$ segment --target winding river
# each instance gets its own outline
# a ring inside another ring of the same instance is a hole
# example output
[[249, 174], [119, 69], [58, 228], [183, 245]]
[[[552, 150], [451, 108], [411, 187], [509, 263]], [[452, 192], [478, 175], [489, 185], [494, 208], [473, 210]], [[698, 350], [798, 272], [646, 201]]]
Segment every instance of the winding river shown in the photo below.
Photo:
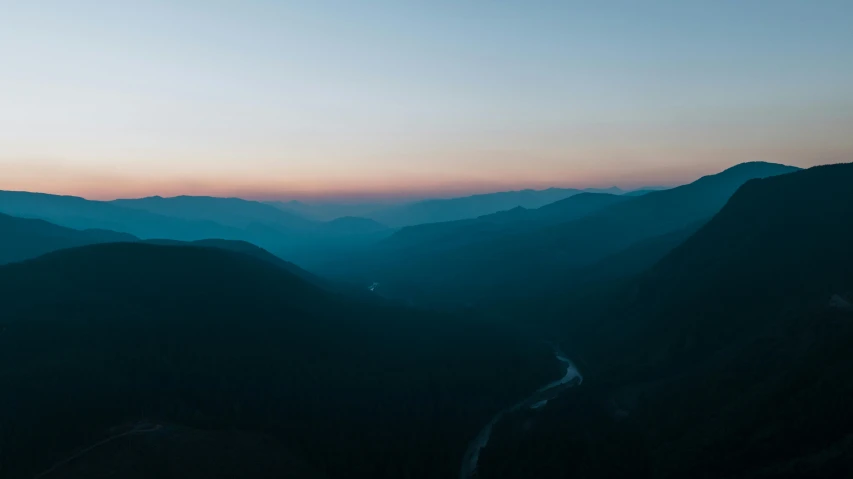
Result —
[[572, 361], [568, 358], [556, 347], [552, 345], [556, 359], [566, 365], [566, 372], [563, 377], [544, 386], [523, 400], [497, 413], [469, 445], [463, 460], [460, 472], [460, 479], [469, 479], [473, 477], [477, 470], [480, 454], [487, 445], [495, 425], [506, 415], [525, 408], [538, 409], [546, 405], [548, 401], [554, 398], [566, 389], [582, 383], [583, 378], [579, 371]]

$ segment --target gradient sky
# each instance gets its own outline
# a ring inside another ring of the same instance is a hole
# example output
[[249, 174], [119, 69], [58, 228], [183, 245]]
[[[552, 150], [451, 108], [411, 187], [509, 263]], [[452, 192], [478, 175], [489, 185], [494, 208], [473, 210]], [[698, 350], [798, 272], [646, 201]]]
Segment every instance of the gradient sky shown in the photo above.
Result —
[[187, 194], [233, 195], [256, 198], [301, 198], [347, 196], [426, 196], [550, 186], [633, 186], [680, 183], [743, 161], [766, 160], [803, 166], [853, 160], [853, 2], [809, 0], [621, 1], [466, 0], [146, 1], [47, 1], [5, 0], [0, 13], [0, 189], [41, 191], [101, 198]]

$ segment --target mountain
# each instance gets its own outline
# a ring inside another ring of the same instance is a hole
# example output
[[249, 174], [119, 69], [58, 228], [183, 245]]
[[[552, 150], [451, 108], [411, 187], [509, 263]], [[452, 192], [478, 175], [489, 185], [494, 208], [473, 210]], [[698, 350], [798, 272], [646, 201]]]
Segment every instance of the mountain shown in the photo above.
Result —
[[139, 210], [184, 221], [200, 222], [205, 221], [233, 229], [234, 233], [227, 236], [208, 236], [208, 238], [222, 238], [232, 240], [240, 240], [258, 245], [281, 257], [286, 257], [307, 266], [331, 256], [344, 257], [390, 235], [394, 231], [372, 219], [353, 217], [343, 217], [328, 221], [314, 221], [274, 205], [234, 198], [201, 197], [182, 196], [169, 198], [153, 197], [134, 200], [119, 200], [112, 203], [128, 209]]
[[717, 213], [740, 186], [751, 179], [773, 176], [797, 171], [796, 167], [767, 163], [743, 163], [717, 174], [704, 177], [684, 186], [619, 201], [579, 219], [520, 232], [516, 234], [489, 235], [483, 240], [437, 251], [428, 246], [423, 250], [409, 249], [404, 256], [393, 251], [373, 257], [364, 263], [352, 262], [349, 266], [368, 280], [381, 283], [385, 293], [417, 302], [457, 302], [476, 303], [498, 297], [521, 295], [564, 281], [568, 272], [581, 270], [641, 241], [682, 230]]
[[127, 233], [142, 238], [168, 238], [180, 240], [195, 240], [209, 238], [242, 239], [243, 233], [240, 229], [230, 227], [211, 221], [190, 221], [120, 206], [109, 202], [93, 201], [71, 196], [62, 196], [28, 192], [0, 191], [0, 212], [18, 217], [43, 219], [59, 225], [77, 229], [104, 229]]
[[542, 206], [534, 211], [534, 218], [547, 221], [555, 224], [569, 221], [581, 218], [612, 205], [618, 204], [628, 200], [626, 197], [605, 193], [582, 193], [575, 196]]
[[352, 202], [344, 202], [324, 201], [308, 202], [292, 200], [290, 201], [268, 201], [264, 203], [315, 221], [325, 222], [334, 220], [343, 217], [366, 217], [374, 212], [388, 208], [389, 204], [374, 202], [364, 202], [360, 201]]
[[607, 188], [587, 188], [583, 190], [584, 192], [591, 193], [601, 194], [620, 195], [625, 193], [625, 191], [618, 187], [615, 186]]
[[542, 190], [524, 190], [492, 193], [445, 199], [430, 199], [402, 204], [389, 204], [365, 202], [339, 203], [331, 202], [271, 201], [264, 203], [285, 211], [318, 221], [329, 221], [344, 217], [371, 218], [382, 224], [398, 227], [471, 219], [519, 207], [527, 209], [535, 209], [582, 192], [620, 195], [625, 192], [616, 186], [608, 188], [589, 188], [584, 190], [553, 188]]
[[[0, 264], [22, 261], [59, 250], [94, 244], [137, 242], [141, 240], [131, 235], [104, 230], [76, 230], [59, 226], [42, 220], [18, 218], [0, 214], [0, 252]], [[292, 263], [288, 262], [257, 246], [244, 241], [211, 239], [188, 242], [164, 239], [144, 240], [147, 244], [217, 248], [249, 255], [284, 269], [309, 282], [318, 286], [328, 287], [326, 282]]]
[[[140, 242], [138, 238], [128, 234], [104, 230], [76, 230], [55, 225], [43, 220], [20, 218], [0, 214], [0, 259], [0, 265], [30, 259], [59, 250], [94, 244]], [[165, 239], [143, 240], [149, 244], [180, 246], [217, 248], [249, 255], [284, 269], [315, 285], [328, 287], [326, 282], [292, 263], [288, 262], [253, 244], [244, 241], [211, 239], [188, 242]]]
[[556, 224], [571, 221], [583, 217], [608, 206], [628, 200], [628, 197], [605, 193], [581, 193], [543, 206], [535, 209], [530, 209], [519, 207], [513, 209], [479, 217], [478, 220], [504, 223], [522, 221], [536, 221], [542, 224]]
[[110, 203], [130, 209], [146, 211], [154, 214], [192, 221], [210, 221], [224, 226], [241, 229], [249, 234], [273, 236], [277, 235], [294, 237], [327, 234], [341, 236], [383, 233], [388, 231], [387, 227], [371, 219], [347, 216], [327, 221], [314, 221], [271, 204], [234, 198], [201, 197], [187, 196], [164, 198], [158, 196], [138, 199], [116, 200]]
[[46, 253], [61, 249], [100, 243], [121, 242], [130, 242], [138, 240], [134, 236], [105, 230], [76, 230], [55, 225], [42, 220], [19, 218], [0, 214], [0, 264], [21, 261], [39, 256]]
[[376, 221], [371, 219], [348, 216], [344, 216], [321, 224], [320, 229], [329, 233], [345, 235], [362, 234], [374, 234], [378, 233], [385, 235], [388, 231], [388, 227]]
[[246, 474], [266, 464], [281, 472], [279, 458], [294, 457], [307, 468], [330, 477], [447, 477], [454, 473], [470, 439], [492, 413], [562, 374], [549, 348], [507, 326], [480, 319], [405, 309], [382, 302], [349, 299], [320, 289], [265, 258], [219, 248], [128, 243], [114, 243], [62, 250], [35, 259], [0, 267], [0, 385], [16, 394], [0, 394], [0, 475], [5, 478], [36, 477], [42, 473], [75, 475], [93, 471], [132, 471], [141, 456], [148, 476], [164, 477], [178, 469], [207, 478], [219, 458], [225, 471], [244, 465]]
[[234, 198], [192, 197], [186, 196], [171, 198], [152, 197], [135, 200], [93, 201], [75, 197], [22, 192], [0, 191], [0, 212], [21, 217], [43, 219], [59, 225], [77, 229], [104, 229], [123, 232], [145, 239], [169, 239], [183, 241], [218, 239], [244, 241], [259, 245], [281, 256], [285, 256], [301, 263], [333, 255], [347, 254], [390, 235], [392, 230], [372, 220], [360, 218], [342, 218], [328, 222], [312, 221], [267, 204]]
[[213, 239], [188, 242], [184, 242], [173, 240], [154, 239], [143, 241], [148, 244], [171, 246], [201, 247], [216, 248], [243, 254], [259, 259], [291, 273], [307, 282], [320, 287], [327, 288], [328, 286], [325, 281], [294, 264], [290, 262], [286, 261], [262, 248], [250, 243], [244, 241], [230, 240], [221, 240]]
[[650, 193], [612, 206], [574, 222], [561, 224], [531, 236], [521, 244], [495, 246], [502, 247], [522, 248], [527, 251], [542, 251], [539, 260], [551, 263], [555, 261], [563, 265], [584, 264], [615, 252], [643, 239], [679, 230], [699, 220], [710, 217], [720, 210], [739, 187], [751, 179], [769, 177], [797, 171], [796, 167], [758, 162], [740, 164], [717, 174], [701, 178], [687, 185], [667, 190]]
[[254, 223], [261, 223], [286, 230], [308, 229], [314, 226], [315, 222], [298, 215], [267, 204], [235, 198], [227, 198], [184, 196], [165, 198], [156, 196], [144, 198], [115, 200], [110, 203], [130, 209], [146, 211], [160, 215], [187, 220], [198, 221], [210, 221], [226, 226], [244, 229]]
[[525, 190], [483, 194], [457, 198], [424, 200], [410, 204], [385, 208], [369, 214], [366, 216], [381, 223], [395, 227], [469, 219], [517, 207], [536, 208], [582, 192], [581, 190], [571, 189], [550, 188], [545, 190]]
[[626, 197], [600, 193], [581, 193], [535, 209], [518, 207], [473, 219], [417, 225], [403, 228], [390, 237], [380, 245], [384, 248], [414, 251], [420, 254], [429, 250], [434, 251], [452, 249], [469, 244], [492, 240], [505, 235], [514, 235], [554, 224], [571, 221], [593, 213], [608, 206], [628, 200]]
[[[505, 423], [482, 457], [481, 478], [535, 477], [558, 471], [567, 476], [614, 477], [629, 473], [634, 477], [721, 477], [725, 478], [844, 477], [853, 467], [853, 415], [846, 402], [853, 390], [853, 307], [853, 221], [853, 164], [817, 167], [794, 173], [746, 182], [714, 218], [644, 274], [627, 283], [597, 292], [563, 310], [551, 324], [565, 340], [564, 346], [585, 369], [584, 387], [550, 404], [537, 419], [521, 413]], [[529, 432], [522, 443], [516, 439], [521, 425]]]
[[663, 190], [670, 189], [670, 187], [664, 187], [645, 187], [635, 190], [629, 191], [624, 193], [625, 196], [641, 196], [655, 191], [659, 191]]
[[580, 272], [572, 272], [573, 275], [582, 277], [584, 281], [603, 281], [634, 276], [645, 271], [653, 266], [670, 252], [689, 238], [707, 222], [708, 218], [693, 223], [684, 228], [642, 240], [614, 254], [607, 256], [601, 260], [583, 268]]

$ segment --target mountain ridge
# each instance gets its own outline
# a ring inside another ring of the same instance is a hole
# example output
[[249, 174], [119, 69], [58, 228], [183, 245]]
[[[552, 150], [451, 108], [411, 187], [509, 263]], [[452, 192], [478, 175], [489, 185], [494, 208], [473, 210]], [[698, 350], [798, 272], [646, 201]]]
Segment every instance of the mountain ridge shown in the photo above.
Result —
[[575, 220], [531, 229], [510, 235], [488, 236], [483, 240], [441, 250], [408, 250], [405, 255], [394, 254], [376, 255], [365, 265], [352, 262], [350, 268], [365, 268], [355, 272], [383, 284], [386, 292], [415, 302], [478, 303], [485, 298], [521, 296], [549, 285], [553, 281], [565, 278], [565, 271], [579, 271], [638, 242], [684, 229], [717, 213], [742, 184], [753, 178], [783, 174], [798, 171], [797, 167], [761, 162], [753, 162], [736, 165], [717, 174], [705, 176], [687, 185], [634, 197], [630, 197]]
[[[851, 348], [853, 344], [853, 315], [834, 298], [853, 298], [853, 223], [842, 220], [853, 218], [853, 163], [819, 167], [745, 182], [717, 215], [647, 271], [621, 284], [607, 285], [565, 305], [550, 321], [565, 346], [584, 367], [584, 388], [557, 401], [537, 423], [539, 428], [520, 446], [512, 437], [526, 418], [520, 414], [493, 437], [494, 450], [484, 452], [484, 478], [520, 477], [550, 470], [582, 471], [596, 478], [631, 472], [634, 477], [821, 477], [840, 477], [853, 466], [853, 444], [846, 439], [853, 424], [853, 414], [838, 400], [853, 392]], [[557, 456], [553, 444], [577, 453]], [[618, 464], [601, 459], [617, 454], [621, 460]], [[503, 458], [512, 449], [513, 462]]]

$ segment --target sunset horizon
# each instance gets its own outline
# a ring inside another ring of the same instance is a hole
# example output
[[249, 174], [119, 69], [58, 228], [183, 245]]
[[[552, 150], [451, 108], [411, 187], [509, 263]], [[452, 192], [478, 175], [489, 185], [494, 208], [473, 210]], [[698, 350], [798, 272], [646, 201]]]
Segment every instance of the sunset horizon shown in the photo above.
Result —
[[853, 90], [853, 0], [10, 0], [0, 8], [0, 474], [1, 479], [612, 479], [833, 479], [853, 476]]
[[815, 7], [787, 1], [773, 6], [725, 4], [712, 9], [697, 4], [625, 3], [618, 10], [576, 2], [547, 2], [534, 9], [517, 3], [416, 6], [383, 1], [368, 6], [337, 2], [294, 4], [260, 1], [243, 4], [151, 3], [73, 5], [57, 1], [49, 8], [19, 1], [6, 8], [0, 23], [0, 52], [5, 62], [0, 82], [0, 189], [38, 191], [102, 199], [126, 197], [192, 195], [233, 196], [257, 199], [412, 198], [442, 197], [531, 188], [673, 185], [747, 161], [767, 161], [804, 167], [844, 161], [853, 155], [853, 68], [843, 44], [850, 38], [843, 5], [830, 2]]
[[[207, 181], [191, 180], [183, 182], [179, 180], [141, 180], [119, 175], [111, 176], [99, 175], [79, 181], [64, 181], [67, 176], [51, 183], [49, 174], [17, 178], [12, 174], [0, 178], [0, 190], [71, 196], [100, 201], [153, 197], [203, 196], [225, 198], [237, 198], [259, 201], [297, 201], [319, 203], [335, 202], [348, 203], [372, 202], [383, 203], [398, 203], [431, 199], [443, 199], [513, 191], [559, 189], [574, 189], [578, 190], [618, 188], [625, 191], [647, 188], [669, 188], [689, 183], [703, 176], [714, 174], [742, 163], [762, 162], [777, 163], [762, 159], [719, 165], [710, 165], [699, 172], [694, 168], [669, 168], [664, 171], [656, 170], [643, 174], [621, 172], [610, 177], [603, 176], [585, 181], [549, 179], [510, 182], [445, 179], [401, 187], [399, 181], [369, 189], [359, 188], [333, 188], [319, 180], [314, 188], [284, 187], [248, 185], [242, 188], [223, 187], [222, 182], [215, 179]], [[789, 161], [780, 163], [802, 168], [839, 162], [838, 161]], [[358, 183], [362, 187], [371, 182], [363, 180]]]

